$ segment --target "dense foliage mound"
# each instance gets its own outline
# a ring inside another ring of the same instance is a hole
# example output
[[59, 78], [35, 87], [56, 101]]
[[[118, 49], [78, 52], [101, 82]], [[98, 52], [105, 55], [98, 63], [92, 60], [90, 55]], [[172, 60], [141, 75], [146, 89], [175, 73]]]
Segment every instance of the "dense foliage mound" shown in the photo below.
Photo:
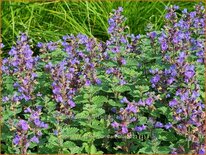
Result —
[[[151, 30], [145, 35], [135, 35], [129, 33], [129, 27], [124, 24], [126, 19], [122, 14], [124, 8], [120, 7], [113, 11], [108, 21], [109, 25], [108, 32], [110, 38], [105, 42], [100, 42], [83, 34], [73, 35], [67, 35], [57, 42], [38, 43], [35, 47], [25, 33], [21, 33], [16, 43], [9, 52], [9, 56], [3, 59], [2, 72], [3, 70], [2, 113], [2, 153], [63, 153], [67, 154], [82, 153], [98, 154], [107, 153], [162, 153], [174, 153], [194, 153], [205, 154], [204, 137], [205, 133], [204, 120], [205, 116], [204, 93], [204, 56], [205, 28], [204, 7], [200, 5], [195, 5], [195, 11], [189, 12], [185, 8], [182, 12], [177, 5], [166, 8], [165, 23], [164, 28], [159, 32]], [[38, 49], [38, 54], [34, 56], [33, 51]], [[3, 44], [0, 45], [3, 51]]]

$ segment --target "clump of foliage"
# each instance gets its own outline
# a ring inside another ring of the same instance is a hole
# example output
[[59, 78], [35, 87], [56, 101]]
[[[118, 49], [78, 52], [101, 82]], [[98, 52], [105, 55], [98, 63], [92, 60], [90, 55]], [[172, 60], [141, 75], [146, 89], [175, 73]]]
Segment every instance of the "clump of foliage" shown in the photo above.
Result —
[[204, 96], [204, 45], [205, 39], [204, 35], [205, 29], [204, 7], [200, 4], [195, 6], [195, 10], [190, 12], [185, 9], [181, 11], [178, 6], [171, 6], [166, 8], [165, 25], [161, 31], [148, 31], [147, 35], [135, 35], [129, 33], [129, 28], [125, 24], [126, 19], [122, 14], [124, 8], [120, 7], [113, 11], [108, 21], [108, 33], [110, 37], [105, 43], [83, 34], [74, 35], [72, 34], [64, 36], [57, 42], [38, 43], [35, 48], [39, 49], [39, 54], [34, 57], [32, 42], [25, 33], [21, 33], [16, 43], [9, 52], [9, 57], [3, 59], [2, 69], [3, 73], [2, 120], [2, 153], [63, 153], [67, 154], [82, 153], [94, 154], [111, 153], [170, 153], [174, 154], [181, 153], [205, 153], [204, 137], [205, 133], [204, 120], [205, 115]]

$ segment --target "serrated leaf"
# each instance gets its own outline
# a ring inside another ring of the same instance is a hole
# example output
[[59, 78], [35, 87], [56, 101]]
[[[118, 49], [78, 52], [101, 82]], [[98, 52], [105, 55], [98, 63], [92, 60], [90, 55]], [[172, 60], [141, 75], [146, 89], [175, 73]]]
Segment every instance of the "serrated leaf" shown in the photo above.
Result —
[[95, 154], [97, 151], [97, 150], [94, 144], [92, 144], [90, 148], [90, 152], [91, 154]]
[[68, 128], [63, 128], [61, 132], [62, 137], [64, 138], [68, 138], [68, 136], [73, 135], [75, 135], [78, 131], [80, 129], [78, 129], [74, 127], [66, 127]]
[[70, 148], [71, 154], [76, 154], [81, 153], [82, 149], [81, 147], [75, 146], [77, 147]]
[[77, 119], [85, 119], [89, 116], [89, 112], [87, 111], [83, 111], [83, 112], [76, 114], [75, 117]]
[[76, 147], [76, 144], [75, 143], [70, 141], [67, 141], [63, 143], [63, 147], [66, 148], [71, 149], [69, 148]]
[[153, 152], [151, 147], [149, 145], [148, 147], [144, 147], [140, 149], [139, 149], [138, 153], [152, 154]]
[[147, 120], [147, 117], [141, 116], [139, 116], [138, 119], [138, 121], [141, 125], [146, 124]]
[[131, 90], [129, 86], [128, 86], [122, 85], [124, 86], [118, 86], [114, 88], [114, 91], [122, 93], [128, 91], [130, 91]]
[[167, 114], [168, 108], [166, 107], [161, 107], [157, 109], [163, 113], [161, 114]]
[[169, 148], [166, 146], [159, 146], [158, 149], [158, 153], [165, 154], [167, 154], [171, 151], [170, 148]]
[[107, 102], [112, 106], [122, 107], [122, 103], [121, 105], [118, 101], [118, 103], [111, 99]]
[[100, 106], [105, 102], [107, 102], [107, 98], [104, 96], [95, 96], [92, 98], [92, 102], [99, 106]]

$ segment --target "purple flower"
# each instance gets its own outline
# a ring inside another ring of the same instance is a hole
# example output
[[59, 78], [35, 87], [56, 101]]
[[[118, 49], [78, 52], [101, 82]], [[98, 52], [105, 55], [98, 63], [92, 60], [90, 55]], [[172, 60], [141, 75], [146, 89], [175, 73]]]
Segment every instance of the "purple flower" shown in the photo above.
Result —
[[8, 102], [9, 100], [10, 99], [6, 96], [2, 98], [2, 102]]
[[47, 124], [43, 122], [41, 122], [40, 127], [44, 128], [48, 128], [48, 124]]
[[126, 81], [121, 79], [119, 83], [121, 85], [125, 85], [126, 83]]
[[120, 102], [123, 103], [129, 103], [129, 102], [125, 96], [124, 98], [122, 98]]
[[173, 78], [169, 78], [167, 81], [168, 86], [169, 85], [173, 83], [175, 80], [175, 78], [171, 77]]
[[0, 49], [4, 48], [6, 46], [2, 43], [0, 43]]
[[140, 99], [137, 103], [137, 105], [141, 106], [145, 106], [145, 102], [141, 100]]
[[173, 6], [174, 10], [178, 10], [179, 8], [180, 7], [175, 5]]
[[164, 51], [166, 51], [168, 47], [167, 43], [166, 42], [162, 42], [161, 45], [161, 49]]
[[68, 104], [69, 104], [71, 108], [75, 107], [76, 104], [71, 100], [68, 100]]
[[57, 95], [56, 97], [56, 101], [59, 102], [61, 102], [62, 104], [63, 100], [63, 99], [61, 95]]
[[17, 134], [13, 140], [13, 143], [16, 145], [18, 145], [21, 139], [22, 138], [18, 135]]
[[158, 128], [162, 128], [163, 126], [164, 125], [160, 122], [156, 122], [155, 127]]
[[58, 135], [58, 130], [54, 130], [54, 135], [58, 136], [56, 135]]
[[130, 122], [133, 122], [137, 120], [137, 118], [136, 117], [132, 117], [130, 120]]
[[128, 106], [126, 108], [127, 111], [130, 112], [137, 113], [137, 109], [134, 105], [130, 104], [128, 104]]
[[195, 100], [195, 99], [199, 97], [200, 95], [198, 91], [192, 91], [192, 95], [191, 98]]
[[176, 99], [173, 99], [173, 100], [169, 102], [169, 106], [172, 107], [176, 106], [178, 103]]
[[126, 126], [122, 126], [122, 128], [121, 132], [124, 134], [128, 133], [128, 128]]
[[127, 43], [127, 41], [124, 37], [120, 37], [122, 38], [120, 39], [121, 43]]
[[49, 51], [53, 51], [56, 50], [57, 46], [55, 43], [51, 42], [49, 43], [47, 43], [47, 47]]
[[126, 60], [125, 59], [121, 59], [121, 64], [124, 65], [126, 64]]
[[155, 75], [151, 80], [152, 85], [153, 84], [155, 84], [160, 80], [160, 76], [159, 75]]
[[95, 79], [96, 82], [99, 86], [101, 84], [101, 80], [99, 79]]
[[121, 12], [123, 12], [123, 8], [122, 7], [118, 7], [118, 11]]
[[116, 113], [117, 110], [116, 107], [112, 107], [111, 110], [112, 112]]
[[135, 131], [140, 132], [146, 129], [146, 126], [144, 125], [140, 126], [136, 126], [134, 129]]
[[40, 126], [41, 124], [41, 120], [40, 122], [39, 118], [37, 118], [33, 120], [35, 121], [34, 122], [36, 126]]
[[42, 132], [40, 131], [38, 131], [37, 134], [38, 136], [42, 136]]
[[187, 9], [185, 8], [182, 12], [183, 14], [187, 14]]
[[30, 108], [30, 107], [27, 108], [23, 111], [26, 113], [31, 113], [32, 112]]
[[111, 126], [114, 128], [118, 128], [119, 127], [119, 123], [115, 122], [111, 123]]
[[24, 131], [27, 131], [29, 127], [29, 126], [25, 120], [21, 120], [20, 119], [19, 124]]
[[43, 43], [39, 42], [38, 41], [37, 46], [38, 48], [42, 48], [43, 47]]
[[86, 86], [90, 86], [91, 84], [90, 80], [86, 80], [85, 85]]
[[168, 124], [164, 125], [165, 129], [169, 129], [173, 126], [172, 125], [171, 123], [166, 123]]
[[203, 154], [204, 155], [205, 153], [205, 149], [203, 148], [201, 148], [198, 153], [199, 154]]
[[180, 109], [179, 107], [176, 111], [177, 114], [181, 113], [182, 111], [181, 107]]
[[195, 65], [187, 65], [185, 69], [185, 74], [186, 78], [190, 79], [191, 78], [195, 75], [194, 66]]
[[120, 48], [118, 47], [114, 47], [113, 49], [112, 47], [112, 52], [115, 53], [119, 53], [120, 52]]
[[145, 102], [148, 106], [151, 106], [152, 102], [153, 104], [153, 99], [150, 97], [146, 99]]
[[154, 39], [157, 35], [157, 33], [155, 32], [151, 32], [147, 35], [152, 39]]
[[39, 141], [38, 137], [34, 136], [31, 138], [31, 142], [38, 143], [39, 143]]
[[61, 94], [61, 91], [60, 87], [56, 86], [54, 86], [53, 91], [53, 93], [59, 95], [57, 94]]
[[187, 90], [185, 93], [181, 94], [181, 99], [182, 101], [186, 101], [189, 97], [189, 92]]

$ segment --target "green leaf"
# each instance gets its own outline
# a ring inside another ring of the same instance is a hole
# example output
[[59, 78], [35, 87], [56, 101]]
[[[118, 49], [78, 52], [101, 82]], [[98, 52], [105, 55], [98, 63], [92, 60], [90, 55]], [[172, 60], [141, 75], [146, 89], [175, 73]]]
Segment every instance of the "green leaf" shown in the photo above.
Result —
[[92, 144], [90, 149], [90, 153], [93, 154], [94, 154], [98, 151], [97, 150], [94, 144]]
[[138, 155], [139, 153], [152, 154], [153, 153], [152, 148], [149, 146], [145, 147], [144, 147], [140, 149], [139, 148]]
[[90, 153], [90, 149], [88, 144], [87, 143], [83, 143], [83, 147], [85, 148], [86, 153], [90, 154], [88, 153]]
[[124, 86], [118, 86], [114, 88], [113, 87], [114, 91], [122, 93], [128, 91], [130, 91], [132, 89], [128, 86], [122, 85]]
[[62, 137], [64, 138], [68, 138], [68, 136], [75, 135], [77, 133], [79, 129], [78, 129], [74, 127], [65, 127], [67, 128], [63, 128], [61, 132]]
[[59, 146], [58, 138], [52, 135], [51, 134], [48, 140], [49, 144], [48, 142], [48, 147]]
[[103, 63], [104, 65], [110, 67], [114, 67], [118, 65], [114, 62], [112, 61], [111, 61], [107, 61]]
[[76, 147], [76, 144], [75, 143], [70, 141], [67, 141], [63, 143], [63, 147], [66, 148], [70, 149], [71, 148]]
[[163, 154], [167, 154], [171, 151], [169, 147], [165, 146], [159, 146], [158, 149], [158, 153]]
[[85, 119], [89, 116], [89, 112], [87, 111], [83, 111], [83, 112], [76, 114], [75, 118], [78, 119]]
[[100, 106], [105, 102], [107, 102], [107, 98], [104, 96], [96, 96], [92, 98], [92, 102], [99, 106]]
[[163, 114], [167, 114], [168, 108], [169, 107], [165, 107], [163, 106], [157, 109]]
[[138, 121], [141, 125], [146, 124], [147, 120], [147, 117], [141, 116], [139, 116], [138, 119]]
[[71, 154], [80, 154], [82, 150], [82, 148], [78, 146], [70, 148]]
[[118, 103], [111, 99], [107, 102], [112, 106], [122, 107], [122, 105], [119, 101]]

